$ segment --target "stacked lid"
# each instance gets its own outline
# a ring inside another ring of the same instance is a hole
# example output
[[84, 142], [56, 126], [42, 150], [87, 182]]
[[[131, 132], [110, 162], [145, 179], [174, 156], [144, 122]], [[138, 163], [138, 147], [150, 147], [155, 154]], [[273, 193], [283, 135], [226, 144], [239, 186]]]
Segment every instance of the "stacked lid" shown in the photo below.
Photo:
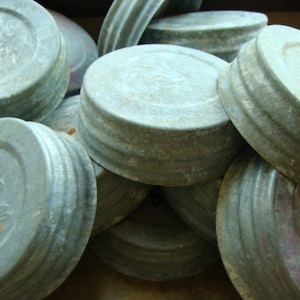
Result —
[[0, 186], [1, 201], [0, 206], [0, 250], [1, 254], [0, 267], [0, 299], [43, 299], [61, 284], [71, 272], [81, 257], [91, 233], [96, 209], [96, 183], [93, 167], [90, 159], [84, 148], [77, 142], [66, 134], [56, 133], [46, 126], [39, 123], [25, 121], [15, 118], [0, 118], [0, 163], [1, 167]]
[[90, 66], [85, 75], [81, 93], [80, 117], [78, 129], [78, 138], [95, 161], [105, 168], [126, 178], [154, 185], [167, 185], [171, 186], [190, 185], [200, 181], [205, 181], [222, 177], [231, 160], [243, 145], [243, 141], [226, 114], [222, 105], [216, 88], [219, 72], [226, 66], [226, 62], [213, 55], [194, 49], [172, 45], [139, 45], [116, 50], [100, 58]]
[[291, 27], [280, 25], [270, 25], [261, 31], [257, 37], [243, 47], [234, 61], [224, 69], [219, 79], [218, 87], [222, 102], [227, 113], [235, 126], [247, 141], [264, 159], [281, 172], [296, 182], [300, 182], [300, 159], [298, 155], [300, 151], [300, 130], [299, 126], [300, 118], [299, 100], [300, 90], [299, 82], [300, 78], [299, 58], [300, 50], [300, 31]]
[[96, 236], [91, 238], [89, 245], [94, 252], [107, 264], [126, 275], [142, 279], [154, 281], [160, 281], [173, 280], [197, 274], [216, 260], [219, 256], [217, 248], [197, 234], [182, 221], [171, 208], [158, 189], [154, 189], [138, 208], [124, 220], [108, 230]]
[[40, 121], [56, 108], [62, 100], [66, 92], [69, 80], [69, 73], [64, 40], [54, 20], [47, 10], [35, 2], [30, 0], [15, 0], [17, 1], [1, 0], [0, 17], [0, 52], [1, 68], [0, 91], [0, 117], [16, 117], [28, 120]]
[[97, 44], [98, 44], [98, 51], [99, 57], [114, 50], [130, 46], [137, 45], [145, 30], [152, 19], [159, 18], [165, 15], [169, 15], [197, 11], [201, 8], [202, 0], [154, 0], [150, 1], [146, 0], [114, 0], [105, 17], [99, 33]]
[[265, 14], [251, 11], [228, 10], [224, 11], [221, 10], [217, 11], [205, 11], [195, 12], [171, 16], [152, 20], [141, 37], [140, 43], [147, 44], [159, 43], [180, 45], [197, 49], [213, 54], [229, 62], [233, 60], [242, 46], [256, 36], [267, 24], [268, 19]]
[[48, 10], [54, 18], [58, 26], [61, 31], [65, 41], [68, 61], [69, 65], [70, 78], [66, 96], [74, 95], [78, 93], [81, 87], [84, 74], [89, 65], [93, 62], [98, 58], [97, 50], [97, 46], [95, 42], [92, 38], [83, 28], [73, 21], [65, 16], [57, 12], [52, 10]]
[[226, 269], [233, 283], [240, 294], [245, 299], [298, 299], [300, 295], [300, 250], [299, 246], [300, 240], [299, 225], [299, 184], [292, 181], [272, 167], [268, 163], [255, 153], [251, 152], [246, 152], [237, 157], [228, 170], [223, 181], [218, 202], [217, 217], [217, 232], [219, 249]]

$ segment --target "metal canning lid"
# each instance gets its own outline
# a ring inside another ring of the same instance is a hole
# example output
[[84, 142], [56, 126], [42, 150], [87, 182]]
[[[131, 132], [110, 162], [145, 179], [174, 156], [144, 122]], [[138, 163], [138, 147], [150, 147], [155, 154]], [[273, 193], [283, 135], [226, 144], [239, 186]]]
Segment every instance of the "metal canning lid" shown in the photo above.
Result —
[[0, 250], [1, 254], [0, 267], [0, 299], [43, 299], [63, 282], [71, 272], [79, 260], [85, 248], [91, 232], [95, 214], [96, 204], [96, 185], [94, 171], [88, 155], [80, 144], [62, 133], [58, 134], [49, 128], [39, 123], [25, 121], [15, 118], [0, 118], [0, 163], [1, 167], [0, 176]]
[[210, 53], [230, 62], [235, 58], [240, 48], [246, 43], [258, 35], [262, 28], [266, 27], [268, 20], [267, 15], [261, 13], [249, 11], [229, 10], [224, 11], [205, 11], [176, 15], [152, 20], [145, 30], [140, 42], [142, 44], [151, 44], [156, 43], [180, 45], [197, 49]]
[[84, 74], [89, 65], [93, 62], [98, 58], [97, 47], [96, 43], [92, 38], [83, 28], [73, 21], [65, 16], [57, 12], [52, 10], [48, 10], [54, 18], [57, 24], [63, 35], [66, 45], [67, 55], [68, 61], [70, 68], [70, 78], [66, 97], [72, 95], [79, 92], [82, 82]]
[[158, 192], [154, 190], [134, 212], [121, 222], [109, 229], [99, 235], [95, 236], [90, 239], [89, 246], [102, 261], [113, 268], [122, 273], [136, 278], [154, 281], [167, 281], [191, 276], [199, 273], [215, 261], [219, 257], [217, 247], [216, 247], [203, 239], [189, 228], [176, 214]]
[[111, 6], [105, 17], [99, 33], [97, 44], [98, 48], [98, 55], [100, 56], [117, 49], [130, 46], [137, 45], [144, 31], [151, 20], [159, 10], [165, 6], [165, 2], [170, 2], [167, 0], [114, 0]]
[[[12, 116], [21, 118], [39, 121], [41, 119], [58, 105], [60, 94], [64, 94], [66, 90], [68, 82], [68, 74], [65, 62], [66, 59], [64, 45], [58, 28], [55, 22], [47, 10], [34, 1], [26, 0], [18, 0], [14, 1], [2, 0], [0, 10], [0, 35], [1, 39], [0, 48], [1, 69], [0, 92], [0, 99], [1, 117], [8, 117]], [[57, 97], [51, 98], [44, 98], [47, 94], [52, 92], [55, 86]], [[61, 79], [56, 86], [57, 78], [61, 76]], [[30, 112], [32, 108], [34, 111], [31, 116]], [[56, 67], [61, 71], [55, 71]], [[45, 92], [39, 93], [40, 89]], [[64, 72], [66, 79], [62, 75]], [[46, 110], [47, 103], [49, 106]]]
[[[133, 181], [117, 175], [103, 168], [93, 161], [97, 184], [97, 204], [96, 215], [93, 228], [92, 235], [99, 233], [109, 228], [119, 222], [131, 213], [144, 199], [151, 187], [148, 185]], [[76, 95], [65, 99], [60, 105], [43, 123], [54, 130], [63, 131], [69, 134], [76, 137], [79, 113], [80, 96]]]
[[292, 181], [272, 167], [268, 163], [255, 153], [244, 153], [237, 157], [229, 168], [223, 180], [217, 206], [217, 234], [219, 250], [225, 267], [232, 282], [243, 299], [298, 299], [300, 295], [300, 259], [299, 208], [300, 192], [298, 184]]
[[81, 91], [80, 119], [78, 129], [78, 138], [95, 161], [105, 168], [124, 177], [149, 184], [170, 186], [191, 185], [199, 181], [205, 181], [222, 177], [230, 161], [244, 142], [230, 121], [220, 101], [216, 86], [219, 73], [227, 64], [223, 60], [201, 51], [185, 47], [170, 45], [139, 45], [114, 51], [100, 58], [90, 66], [86, 73]]
[[222, 182], [221, 178], [216, 180], [186, 187], [163, 187], [163, 192], [169, 204], [182, 219], [185, 223], [191, 227], [194, 231], [213, 244], [217, 244], [216, 231], [216, 220], [215, 222], [217, 202], [219, 191]]
[[261, 31], [257, 38], [245, 45], [240, 51], [237, 58], [226, 68], [222, 72], [219, 77], [218, 88], [224, 107], [233, 123], [249, 144], [267, 161], [275, 168], [296, 182], [300, 182], [300, 159], [298, 155], [300, 151], [300, 130], [299, 126], [300, 118], [299, 102], [300, 88], [300, 73], [297, 67], [300, 50], [300, 31], [291, 27], [280, 25], [270, 25]]

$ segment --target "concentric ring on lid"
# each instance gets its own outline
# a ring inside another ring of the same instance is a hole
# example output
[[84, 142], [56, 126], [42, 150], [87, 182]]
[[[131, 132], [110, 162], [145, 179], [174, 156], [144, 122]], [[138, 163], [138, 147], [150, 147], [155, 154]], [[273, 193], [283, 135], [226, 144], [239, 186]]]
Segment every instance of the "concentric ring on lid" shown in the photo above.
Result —
[[219, 93], [225, 109], [233, 123], [249, 144], [267, 161], [275, 168], [296, 182], [300, 182], [300, 160], [298, 154], [300, 150], [300, 129], [299, 125], [300, 119], [300, 85], [299, 58], [297, 54], [300, 53], [300, 31], [294, 28], [282, 25], [270, 25], [263, 29], [258, 36], [247, 44], [240, 50], [237, 58], [221, 72], [218, 82]]
[[0, 34], [1, 38], [0, 49], [1, 64], [6, 64], [1, 69], [1, 75], [0, 98], [4, 99], [21, 94], [30, 94], [42, 82], [46, 80], [56, 62], [59, 55], [61, 42], [59, 29], [57, 27], [55, 22], [48, 12], [41, 6], [34, 1], [24, 0], [18, 0], [14, 1], [6, 0], [1, 1], [0, 16]]
[[[64, 50], [65, 45], [62, 40], [61, 34], [54, 20], [48, 11], [40, 5], [34, 1], [26, 0], [18, 0], [14, 1], [4, 0], [1, 2], [0, 15], [0, 57], [1, 61], [0, 98], [0, 105], [1, 109], [0, 116], [5, 117], [16, 117], [25, 118], [29, 120], [40, 120], [52, 109], [62, 100], [60, 95], [65, 93], [68, 82], [68, 75], [65, 65], [66, 56]], [[32, 115], [27, 116], [28, 111], [32, 109], [37, 109], [37, 104], [44, 101], [48, 104], [52, 102], [53, 98], [46, 98], [38, 91], [46, 89], [46, 94], [56, 89], [57, 95], [55, 100], [47, 109]], [[63, 77], [59, 84], [55, 85], [57, 77], [52, 75], [57, 72], [59, 76], [63, 74], [62, 69], [64, 70], [64, 75], [67, 79]], [[57, 67], [60, 71], [55, 71]]]
[[80, 117], [78, 131], [78, 137], [93, 159], [108, 170], [133, 180], [156, 185], [190, 185], [197, 181], [222, 177], [229, 162], [242, 145], [242, 139], [231, 123], [221, 104], [216, 88], [219, 72], [226, 66], [226, 62], [212, 55], [190, 48], [171, 45], [140, 45], [116, 50], [100, 58], [90, 66], [85, 75], [81, 96]]
[[50, 293], [64, 281], [78, 262], [85, 248], [90, 236], [95, 215], [96, 203], [96, 182], [93, 167], [90, 159], [84, 148], [77, 142], [66, 134], [61, 133], [57, 134], [46, 126], [39, 123], [25, 121], [15, 118], [0, 118], [0, 163], [2, 167], [0, 173], [0, 193], [1, 197], [0, 212], [0, 247], [1, 253], [0, 268], [0, 299], [42, 299]]

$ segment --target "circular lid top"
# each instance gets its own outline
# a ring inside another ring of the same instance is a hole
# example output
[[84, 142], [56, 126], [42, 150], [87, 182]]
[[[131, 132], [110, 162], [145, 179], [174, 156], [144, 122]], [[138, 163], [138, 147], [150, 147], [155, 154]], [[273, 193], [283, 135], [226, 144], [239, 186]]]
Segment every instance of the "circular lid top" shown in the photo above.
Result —
[[256, 44], [258, 53], [262, 57], [261, 61], [270, 73], [270, 77], [274, 78], [281, 85], [283, 89], [288, 91], [288, 93], [296, 98], [296, 104], [300, 103], [299, 101], [300, 93], [300, 30], [284, 25], [270, 25], [263, 29], [257, 38]]
[[100, 31], [98, 39], [98, 52], [99, 56], [117, 49], [138, 44], [139, 41], [145, 29], [155, 15], [169, 0], [155, 0], [151, 1], [147, 0], [114, 0], [105, 18]]
[[164, 30], [180, 32], [190, 31], [221, 30], [240, 28], [251, 26], [256, 26], [260, 24], [266, 24], [268, 19], [266, 15], [262, 13], [254, 12], [250, 11], [228, 10], [223, 11], [204, 11], [184, 14], [171, 16], [158, 19], [154, 20], [148, 25], [147, 29]]
[[172, 45], [139, 45], [114, 51], [100, 58], [90, 66], [85, 75], [83, 86], [87, 101], [91, 103], [97, 112], [113, 116], [117, 119], [122, 121], [149, 127], [178, 130], [185, 129], [193, 129], [201, 127], [212, 127], [229, 121], [229, 119], [222, 106], [216, 87], [217, 78], [220, 71], [226, 66], [226, 62], [210, 54], [190, 48]]
[[9, 274], [9, 273], [33, 247], [41, 228], [47, 217], [47, 211], [48, 201], [51, 191], [51, 175], [49, 165], [49, 160], [45, 154], [44, 147], [38, 139], [30, 127], [23, 120], [12, 118], [0, 118], [0, 163], [1, 167], [0, 174], [0, 251], [1, 255], [0, 266], [0, 279]]
[[0, 76], [0, 99], [9, 99], [22, 93], [29, 94], [33, 92], [40, 83], [46, 80], [56, 63], [60, 50], [61, 37], [55, 22], [49, 13], [40, 5], [34, 1], [28, 0], [2, 0], [0, 10], [0, 59], [1, 63]]

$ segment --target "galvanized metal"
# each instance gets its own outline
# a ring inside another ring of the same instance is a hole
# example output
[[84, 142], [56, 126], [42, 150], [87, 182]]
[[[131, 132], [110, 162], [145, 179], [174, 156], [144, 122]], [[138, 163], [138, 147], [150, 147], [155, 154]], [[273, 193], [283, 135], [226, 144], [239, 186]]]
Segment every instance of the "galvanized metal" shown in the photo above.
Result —
[[55, 11], [47, 9], [54, 18], [58, 26], [61, 31], [65, 41], [68, 61], [70, 69], [69, 68], [70, 78], [69, 83], [66, 95], [66, 97], [79, 93], [82, 83], [84, 74], [86, 70], [90, 65], [93, 62], [98, 58], [97, 47], [96, 43], [89, 34], [80, 26], [72, 20], [65, 16]]
[[66, 134], [58, 133], [39, 123], [25, 121], [15, 118], [0, 118], [0, 224], [0, 298], [8, 300], [13, 299], [43, 299], [63, 282], [71, 272], [79, 260], [86, 246], [91, 233], [95, 215], [96, 205], [96, 184], [94, 170], [90, 159], [84, 148], [77, 142]]
[[218, 195], [222, 180], [222, 179], [216, 180], [186, 187], [164, 187], [163, 192], [169, 204], [182, 219], [189, 226], [196, 232], [204, 238], [214, 244], [217, 244], [216, 231], [216, 211]]
[[69, 77], [68, 66], [64, 41], [60, 32], [55, 22], [49, 12], [40, 5], [34, 1], [28, 0], [18, 0], [14, 1], [6, 0], [2, 0], [0, 10], [0, 51], [1, 69], [0, 78], [0, 117], [16, 117], [28, 120], [40, 121], [53, 111], [57, 107], [64, 97], [68, 85]]
[[264, 299], [268, 300], [293, 299], [300, 299], [300, 251], [299, 210], [300, 192], [298, 184], [292, 181], [272, 167], [258, 155], [253, 153], [243, 153], [231, 165], [223, 180], [217, 207], [217, 234], [219, 250], [225, 267], [231, 280], [243, 299]]
[[176, 15], [152, 20], [144, 32], [140, 42], [142, 44], [174, 44], [198, 49], [210, 53], [230, 62], [236, 57], [240, 48], [246, 43], [257, 36], [262, 29], [267, 26], [268, 18], [266, 14], [249, 11], [229, 10], [221, 11], [205, 11]]
[[[119, 222], [131, 213], [135, 209], [136, 209], [146, 196], [152, 186], [129, 180], [115, 174], [103, 168], [98, 164], [93, 161], [97, 184], [97, 204], [96, 215], [93, 228], [92, 235], [99, 233], [109, 228]], [[80, 96], [76, 95], [65, 99], [60, 105], [48, 118], [43, 121], [44, 124], [50, 127], [54, 130], [63, 131], [76, 138], [76, 134], [78, 126]]]
[[133, 277], [153, 281], [167, 281], [192, 276], [202, 271], [219, 257], [217, 247], [216, 247], [203, 239], [189, 228], [176, 214], [162, 197], [159, 191], [154, 190], [134, 212], [121, 222], [101, 234], [91, 238], [89, 245], [96, 255], [108, 265], [120, 272]]
[[97, 44], [98, 48], [98, 55], [101, 56], [114, 50], [130, 46], [137, 45], [144, 31], [149, 23], [156, 14], [168, 4], [170, 0], [114, 0], [111, 6], [105, 17], [99, 33]]
[[300, 150], [300, 111], [299, 107], [300, 93], [300, 71], [298, 67], [300, 48], [300, 31], [294, 28], [282, 25], [270, 25], [261, 31], [257, 38], [248, 43], [241, 49], [237, 58], [227, 67], [223, 71], [219, 78], [218, 86], [222, 102], [224, 107], [235, 126], [251, 146], [267, 161], [275, 168], [296, 182], [300, 182], [300, 158], [298, 154]]
[[226, 62], [216, 57], [198, 50], [172, 45], [140, 45], [116, 50], [100, 58], [90, 66], [86, 73], [81, 91], [80, 119], [78, 129], [78, 138], [95, 161], [105, 168], [121, 176], [137, 181], [154, 185], [177, 186], [189, 185], [222, 177], [232, 158], [239, 150], [244, 142], [225, 112], [216, 89], [219, 72], [226, 66]]

